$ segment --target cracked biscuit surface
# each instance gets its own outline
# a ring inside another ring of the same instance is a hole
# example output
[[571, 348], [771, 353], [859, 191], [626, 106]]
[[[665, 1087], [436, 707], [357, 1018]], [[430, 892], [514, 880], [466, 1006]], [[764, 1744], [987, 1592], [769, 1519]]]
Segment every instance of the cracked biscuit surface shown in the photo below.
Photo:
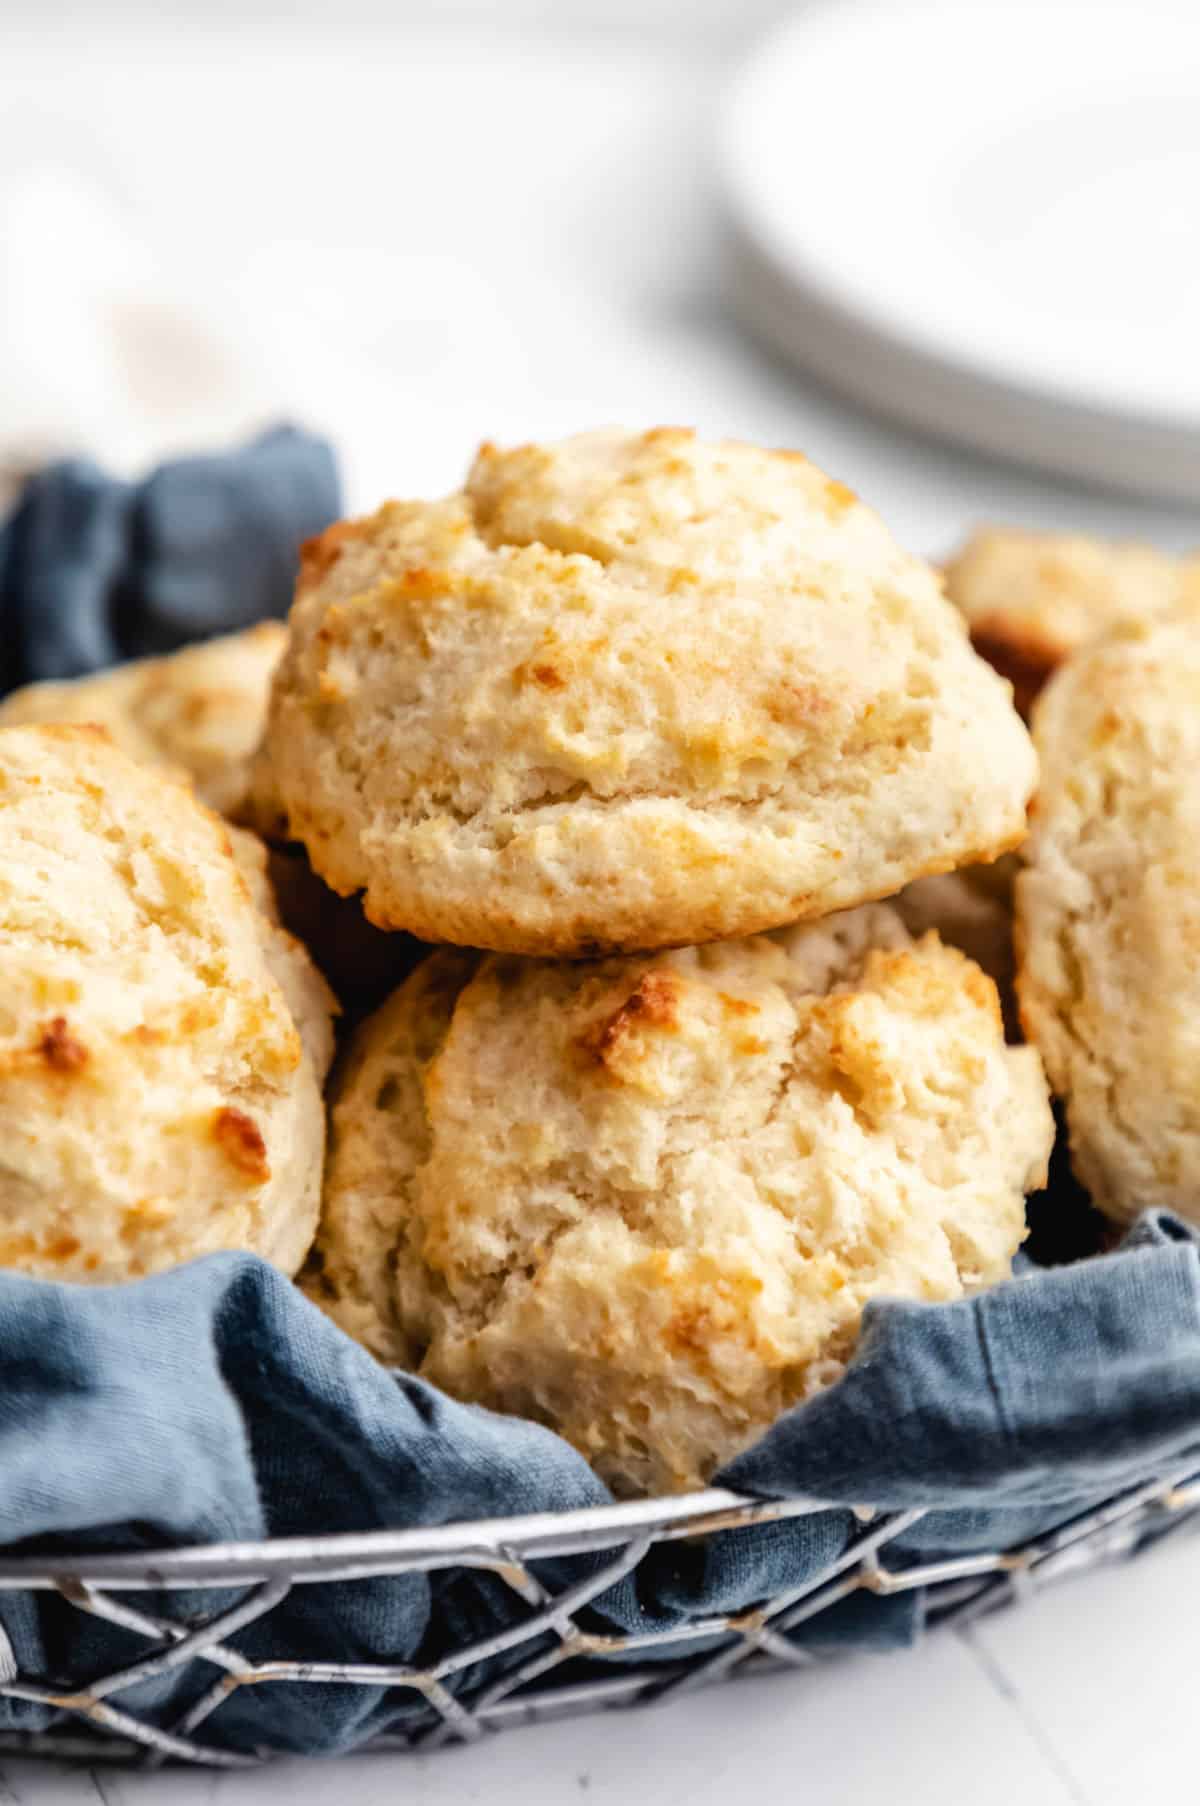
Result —
[[1045, 690], [1033, 717], [1043, 774], [1017, 890], [1018, 999], [1026, 1032], [1042, 1052], [1053, 1088], [1065, 1101], [1073, 1166], [1098, 1207], [1117, 1222], [1161, 1206], [1200, 1221], [1200, 731], [1200, 624], [1180, 618], [1125, 628], [1075, 656]]
[[309, 1248], [317, 1216], [324, 1138], [321, 1082], [332, 1052], [331, 997], [303, 949], [277, 923], [265, 874], [265, 849], [250, 835], [228, 829], [180, 783], [127, 757], [96, 727], [45, 726], [0, 729], [0, 1265], [55, 1279], [111, 1281], [151, 1272], [216, 1249], [250, 1249], [293, 1273]]
[[664, 431], [594, 433], [546, 447], [482, 448], [462, 492], [438, 503], [390, 503], [369, 519], [339, 524], [307, 549], [270, 711], [267, 764], [292, 836], [304, 841], [314, 868], [339, 892], [363, 890], [370, 918], [426, 939], [531, 954], [591, 955], [734, 936], [886, 895], [918, 875], [993, 856], [1021, 838], [1034, 754], [1004, 685], [975, 654], [928, 566], [902, 553], [874, 514], [802, 457]]
[[201, 642], [161, 657], [137, 660], [94, 675], [69, 681], [33, 683], [12, 693], [0, 703], [0, 727], [46, 723], [95, 724], [104, 727], [117, 747], [141, 763], [172, 767], [192, 780], [200, 800], [223, 815], [238, 811], [249, 781], [249, 762], [263, 735], [271, 677], [286, 642], [286, 630], [280, 621], [264, 621], [244, 631]]
[[434, 954], [355, 1035], [336, 1090], [321, 1232], [306, 1284], [317, 1302], [384, 1360], [415, 1368], [458, 1397], [539, 1419], [564, 1433], [620, 1494], [696, 1488], [790, 1405], [836, 1377], [853, 1349], [865, 1301], [881, 1295], [944, 1300], [1003, 1278], [1024, 1233], [1024, 1192], [1042, 1182], [1053, 1132], [1045, 1083], [1035, 1051], [1004, 1047], [995, 987], [971, 962], [930, 935], [915, 944], [891, 908], [874, 904], [804, 928], [640, 958], [554, 964], [449, 951]]

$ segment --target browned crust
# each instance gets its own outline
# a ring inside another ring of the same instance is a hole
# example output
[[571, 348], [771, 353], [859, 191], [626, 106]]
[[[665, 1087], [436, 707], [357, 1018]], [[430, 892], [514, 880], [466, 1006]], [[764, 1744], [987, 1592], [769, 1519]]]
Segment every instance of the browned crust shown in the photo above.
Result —
[[748, 1272], [712, 1273], [705, 1271], [702, 1263], [692, 1263], [692, 1271], [675, 1272], [668, 1256], [659, 1252], [646, 1263], [661, 1286], [675, 1301], [671, 1315], [662, 1332], [665, 1348], [702, 1372], [712, 1374], [711, 1351], [715, 1343], [734, 1336], [771, 1365], [771, 1348], [758, 1333], [753, 1316], [754, 1306], [764, 1287], [760, 1276]]
[[717, 995], [725, 1013], [730, 1016], [743, 1017], [760, 1013], [760, 1006], [746, 999], [737, 997], [725, 992], [721, 991]]
[[300, 549], [300, 568], [297, 583], [297, 591], [313, 587], [321, 581], [336, 562], [344, 545], [355, 540], [367, 537], [369, 522], [361, 519], [351, 519], [333, 523], [321, 533], [304, 541]]
[[681, 989], [679, 980], [668, 971], [651, 971], [643, 974], [633, 990], [613, 1013], [591, 1024], [579, 1038], [579, 1046], [588, 1057], [611, 1072], [618, 1066], [626, 1042], [641, 1027], [653, 1027], [671, 1033], [679, 1027], [676, 1009]]
[[43, 1026], [37, 1045], [38, 1053], [50, 1069], [64, 1075], [79, 1072], [89, 1059], [89, 1050], [73, 1033], [66, 1017], [61, 1015], [53, 1018]]
[[232, 1106], [223, 1106], [214, 1113], [212, 1128], [213, 1137], [234, 1167], [254, 1183], [265, 1183], [272, 1177], [265, 1142], [257, 1123], [244, 1112]]
[[693, 441], [696, 437], [695, 428], [683, 425], [659, 425], [644, 432], [641, 437], [641, 443], [647, 446], [678, 441]]
[[81, 740], [99, 740], [111, 746], [113, 742], [110, 729], [101, 722], [66, 722], [30, 723], [24, 731], [34, 731], [49, 739], [69, 742]]

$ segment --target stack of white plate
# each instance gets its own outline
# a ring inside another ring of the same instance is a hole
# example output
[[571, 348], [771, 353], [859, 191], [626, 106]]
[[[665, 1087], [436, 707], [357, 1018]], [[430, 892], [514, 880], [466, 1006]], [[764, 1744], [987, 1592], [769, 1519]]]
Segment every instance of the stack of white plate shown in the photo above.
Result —
[[1200, 0], [817, 0], [763, 43], [735, 82], [722, 123], [721, 165], [734, 238], [736, 298], [748, 323], [777, 349], [875, 409], [966, 444], [1123, 488], [1200, 501]]

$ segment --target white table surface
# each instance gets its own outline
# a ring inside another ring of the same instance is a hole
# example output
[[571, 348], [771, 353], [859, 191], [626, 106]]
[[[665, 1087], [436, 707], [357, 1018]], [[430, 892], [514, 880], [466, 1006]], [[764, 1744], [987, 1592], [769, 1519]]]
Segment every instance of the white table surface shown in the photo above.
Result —
[[[883, 428], [748, 345], [721, 306], [721, 235], [707, 167], [711, 112], [736, 44], [737, 4], [618, 6], [348, 6], [340, 27], [312, 0], [288, 29], [281, 9], [215, 6], [193, 21], [187, 8], [98, 8], [11, 0], [0, 9], [0, 452], [77, 443], [127, 466], [198, 438], [217, 439], [279, 409], [328, 429], [343, 449], [351, 503], [451, 486], [477, 439], [551, 434], [605, 421], [676, 421], [802, 447], [875, 503], [909, 544], [935, 555], [980, 517], [1140, 534], [1177, 546], [1200, 538], [1188, 511], [1070, 489]], [[1110, 1806], [1194, 1795], [1195, 1608], [1200, 1598], [1200, 1543], [1181, 1539], [1134, 1566], [1077, 1581], [961, 1638], [946, 1633], [913, 1655], [852, 1661], [810, 1674], [743, 1683], [646, 1712], [572, 1721], [425, 1758], [378, 1756], [242, 1776], [71, 1771], [18, 1760], [0, 1764], [0, 1802], [246, 1806], [521, 1801], [526, 1805], [798, 1800], [829, 1806], [873, 1801]]]

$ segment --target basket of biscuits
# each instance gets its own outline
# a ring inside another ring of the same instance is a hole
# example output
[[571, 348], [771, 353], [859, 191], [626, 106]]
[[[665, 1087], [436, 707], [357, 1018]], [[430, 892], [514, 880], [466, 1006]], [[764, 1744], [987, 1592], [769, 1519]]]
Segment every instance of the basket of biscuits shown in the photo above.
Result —
[[1200, 978], [1200, 639], [1191, 566], [1139, 549], [989, 532], [940, 571], [901, 550], [870, 508], [802, 456], [660, 428], [479, 452], [459, 492], [337, 523], [305, 543], [289, 617], [76, 679], [15, 689], [0, 707], [0, 1389], [19, 1409], [0, 1409], [0, 1745], [238, 1766], [270, 1755], [464, 1739], [541, 1715], [644, 1700], [757, 1666], [910, 1643], [929, 1623], [996, 1608], [1032, 1585], [1160, 1539], [1200, 1508]]

